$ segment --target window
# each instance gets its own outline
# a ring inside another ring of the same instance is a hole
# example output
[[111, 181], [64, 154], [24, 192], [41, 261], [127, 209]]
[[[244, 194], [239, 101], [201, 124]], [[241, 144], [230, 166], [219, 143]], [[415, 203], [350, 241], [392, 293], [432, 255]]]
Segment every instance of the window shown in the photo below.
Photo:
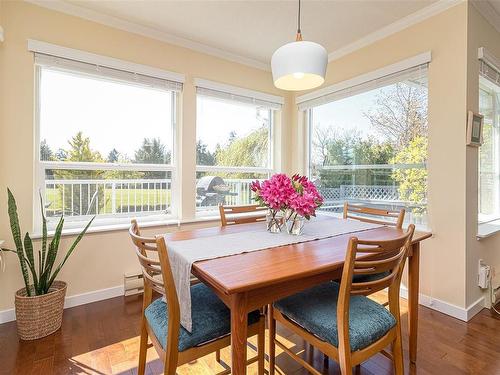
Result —
[[[65, 215], [67, 227], [79, 227], [93, 215], [97, 216], [95, 225], [127, 223], [131, 216], [157, 220], [173, 214], [172, 188], [175, 175], [174, 161], [175, 157], [174, 138], [176, 107], [176, 93], [182, 88], [182, 84], [148, 76], [35, 53], [38, 79], [37, 89], [38, 103], [38, 137], [39, 154], [37, 172], [38, 187], [43, 196], [49, 226], [53, 226], [61, 215]], [[35, 212], [39, 212], [39, 201], [35, 199]], [[35, 217], [35, 225], [39, 225], [40, 217]]]
[[197, 102], [196, 187], [196, 206], [197, 212], [210, 212], [217, 208], [218, 204], [236, 205], [252, 203], [249, 185], [253, 180], [267, 178], [272, 171], [272, 127], [274, 109], [280, 108], [278, 104], [198, 86], [197, 91]]
[[479, 112], [484, 116], [483, 133], [483, 144], [479, 149], [479, 196], [478, 219], [479, 223], [485, 223], [500, 219], [500, 202], [499, 179], [500, 157], [499, 153], [500, 135], [499, 129], [500, 123], [500, 82], [497, 77], [499, 76], [495, 68], [485, 62], [481, 61], [481, 69], [479, 93]]
[[341, 213], [345, 201], [385, 209], [406, 209], [406, 221], [422, 224], [426, 224], [427, 160], [427, 84], [426, 65], [424, 65], [332, 93], [326, 96], [299, 105], [307, 110], [309, 129], [309, 172], [325, 199], [322, 210], [334, 213]]

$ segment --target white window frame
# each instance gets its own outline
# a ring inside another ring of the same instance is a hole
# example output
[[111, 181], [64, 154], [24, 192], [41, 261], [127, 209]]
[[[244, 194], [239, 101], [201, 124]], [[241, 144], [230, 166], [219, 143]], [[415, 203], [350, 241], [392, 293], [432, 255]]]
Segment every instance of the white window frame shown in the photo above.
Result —
[[[308, 177], [312, 179], [311, 171], [312, 143], [312, 131], [313, 111], [315, 107], [346, 98], [352, 97], [364, 92], [377, 88], [377, 81], [384, 80], [386, 76], [396, 75], [405, 71], [427, 64], [431, 61], [431, 51], [413, 57], [368, 73], [362, 75], [304, 95], [297, 97], [296, 102], [299, 107], [299, 116], [303, 115], [305, 118], [305, 128], [306, 140], [304, 145], [306, 158], [305, 165], [305, 172]], [[425, 163], [418, 163], [416, 164], [388, 164], [366, 165], [337, 165], [324, 167], [323, 169], [332, 170], [345, 170], [394, 169], [428, 168]], [[428, 219], [425, 226], [418, 224], [418, 228], [427, 229]], [[335, 98], [332, 100], [326, 101], [322, 101], [322, 97]], [[337, 216], [341, 214], [330, 213], [325, 213], [328, 215]], [[426, 202], [426, 207], [428, 206], [428, 202]]]
[[[494, 151], [495, 176], [500, 176], [500, 125], [498, 122], [498, 116], [495, 115], [500, 113], [500, 108], [498, 108], [498, 104], [500, 101], [500, 95], [497, 91], [500, 87], [500, 85], [496, 85], [483, 77], [479, 77], [480, 85], [479, 92], [484, 89], [481, 87], [486, 87], [488, 94], [493, 95], [493, 106], [492, 110], [493, 114], [493, 133]], [[478, 199], [478, 225], [490, 223], [491, 222], [500, 220], [500, 186], [499, 181], [495, 177], [495, 187], [496, 195], [495, 199], [496, 209], [496, 213], [491, 215], [481, 214], [479, 209], [481, 202], [481, 187], [478, 185], [478, 190], [479, 194]], [[481, 172], [480, 164], [481, 160], [479, 157], [478, 171]], [[477, 182], [480, 184], [480, 180]]]
[[[40, 161], [40, 102], [41, 74], [43, 67], [35, 64], [35, 83], [34, 144], [35, 148], [34, 153], [33, 221], [34, 237], [40, 236], [42, 229], [42, 220], [40, 206], [40, 194], [45, 197], [46, 182], [45, 175], [47, 169], [73, 170], [151, 171], [170, 172], [171, 176], [170, 180], [171, 199], [170, 214], [151, 211], [116, 214], [108, 214], [98, 215], [94, 221], [92, 229], [97, 231], [111, 229], [129, 224], [132, 216], [145, 223], [161, 223], [178, 221], [179, 203], [177, 199], [180, 181], [177, 177], [178, 153], [177, 137], [178, 127], [177, 121], [179, 106], [179, 93], [172, 90], [172, 115], [168, 131], [172, 131], [172, 156], [170, 164], [101, 163], [83, 162]], [[129, 63], [124, 61], [36, 41], [29, 40], [28, 45], [30, 50], [34, 52], [51, 53], [57, 53], [61, 57], [73, 59], [81, 58], [82, 62], [92, 63], [97, 61], [110, 67], [126, 71], [134, 71], [164, 79], [173, 79], [180, 83], [184, 82], [184, 76], [137, 64]], [[92, 215], [80, 215], [75, 217], [65, 216], [65, 228], [64, 233], [72, 233], [84, 227]], [[48, 227], [49, 231], [53, 230], [56, 223], [52, 220]], [[75, 71], [76, 74], [86, 74]]]
[[[251, 173], [262, 174], [268, 177], [275, 171], [275, 153], [276, 145], [275, 132], [276, 134], [275, 125], [276, 123], [275, 118], [285, 100], [280, 97], [255, 91], [217, 83], [211, 81], [199, 79], [195, 79], [196, 86], [218, 91], [225, 94], [252, 98], [258, 101], [271, 101], [277, 105], [273, 108], [268, 108], [269, 114], [268, 167], [220, 166], [216, 166], [196, 165], [195, 170], [195, 174], [199, 172], [204, 172], [216, 174], [219, 173]], [[215, 208], [200, 209], [195, 206], [195, 217], [202, 217], [219, 216]], [[233, 101], [229, 98], [226, 99], [219, 99], [229, 102]], [[200, 94], [196, 93], [196, 101]], [[233, 103], [239, 103], [236, 99]]]
[[[500, 231], [500, 218], [496, 215], [492, 215], [489, 217], [483, 216], [479, 221], [479, 212], [480, 196], [481, 190], [479, 184], [480, 182], [478, 174], [478, 192], [477, 221], [478, 219], [476, 238], [480, 240], [494, 235]], [[500, 72], [500, 59], [491, 53], [485, 47], [480, 47], [478, 50], [478, 56], [479, 64], [485, 63], [494, 68], [498, 72]], [[499, 164], [500, 160], [500, 156], [498, 153], [500, 150], [498, 143], [500, 140], [496, 139], [497, 155], [495, 155], [496, 159], [496, 172], [498, 173], [500, 166]], [[494, 84], [488, 78], [484, 78], [484, 84], [496, 92], [496, 87], [493, 87]], [[500, 76], [497, 76], [495, 86], [500, 86]], [[478, 172], [480, 169], [480, 162], [481, 160], [478, 156]], [[482, 76], [481, 71], [478, 72], [478, 77]], [[481, 82], [478, 86], [478, 93], [479, 93]], [[498, 195], [496, 199], [500, 199]], [[496, 193], [500, 195], [500, 192]]]

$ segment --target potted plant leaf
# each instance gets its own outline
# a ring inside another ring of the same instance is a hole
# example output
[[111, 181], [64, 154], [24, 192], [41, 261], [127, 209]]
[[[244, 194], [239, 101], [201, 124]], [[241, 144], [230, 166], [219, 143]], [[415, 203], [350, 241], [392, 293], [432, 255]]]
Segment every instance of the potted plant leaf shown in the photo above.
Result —
[[64, 222], [64, 216], [60, 218], [50, 242], [48, 242], [47, 223], [45, 215], [42, 197], [40, 197], [42, 216], [42, 235], [40, 247], [35, 257], [33, 241], [27, 232], [22, 239], [15, 198], [8, 188], [8, 208], [11, 230], [16, 250], [3, 248], [0, 250], [17, 253], [25, 287], [17, 291], [15, 295], [15, 306], [18, 334], [22, 340], [32, 340], [47, 336], [61, 328], [65, 296], [67, 287], [66, 282], [55, 280], [58, 274], [88, 229], [95, 217], [91, 219], [69, 248], [60, 263], [55, 268]]

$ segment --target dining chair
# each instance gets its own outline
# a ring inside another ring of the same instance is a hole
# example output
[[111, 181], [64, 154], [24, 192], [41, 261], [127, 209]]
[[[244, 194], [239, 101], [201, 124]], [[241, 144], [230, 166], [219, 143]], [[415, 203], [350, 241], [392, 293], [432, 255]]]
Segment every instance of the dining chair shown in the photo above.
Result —
[[266, 220], [267, 208], [260, 206], [256, 204], [248, 205], [237, 205], [227, 206], [220, 203], [219, 208], [220, 217], [222, 226], [241, 224], [248, 223], [257, 222]]
[[[405, 209], [395, 210], [388, 210], [352, 204], [345, 201], [343, 211], [343, 219], [352, 219], [365, 222], [390, 226], [392, 226], [401, 230], [405, 215]], [[354, 275], [354, 281], [359, 282], [371, 281], [388, 275], [386, 272], [380, 274]], [[380, 219], [382, 218], [386, 218], [388, 220]]]
[[[152, 238], [141, 236], [137, 222], [133, 219], [128, 233], [136, 247], [136, 253], [142, 269], [144, 288], [139, 357], [138, 375], [143, 375], [145, 371], [147, 348], [154, 347], [164, 365], [164, 375], [174, 375], [178, 366], [192, 361], [229, 346], [231, 325], [230, 320], [230, 311], [211, 289], [201, 282], [191, 286], [192, 310], [192, 332], [188, 332], [180, 324], [180, 308], [176, 290], [167, 252], [167, 246], [163, 236], [156, 236]], [[258, 375], [264, 375], [264, 363], [265, 321], [259, 310], [248, 313], [248, 338], [257, 335], [257, 356], [249, 360], [247, 364], [258, 362]], [[226, 365], [226, 369], [216, 375], [230, 374], [230, 370]], [[153, 291], [165, 297], [153, 299]]]
[[365, 222], [392, 226], [401, 230], [405, 215], [405, 209], [395, 210], [388, 210], [363, 206], [346, 202], [344, 202], [343, 213], [343, 219], [353, 219]]
[[[404, 234], [394, 239], [385, 241], [363, 240], [353, 237], [349, 241], [341, 280], [340, 284], [331, 281], [290, 296], [275, 302], [269, 311], [270, 356], [270, 375], [274, 375], [276, 345], [310, 372], [316, 375], [322, 374], [276, 338], [276, 321], [280, 323], [331, 358], [339, 362], [342, 375], [352, 374], [352, 368], [380, 352], [392, 359], [396, 375], [404, 374], [399, 297], [402, 272], [412, 240], [415, 225], [411, 225]], [[389, 302], [389, 310], [364, 295], [378, 291], [388, 288]], [[379, 273], [389, 271], [389, 276], [372, 281], [364, 282], [354, 282], [352, 275], [366, 275]], [[392, 345], [392, 353], [388, 353], [383, 348]], [[364, 257], [360, 259], [357, 253], [362, 253]]]

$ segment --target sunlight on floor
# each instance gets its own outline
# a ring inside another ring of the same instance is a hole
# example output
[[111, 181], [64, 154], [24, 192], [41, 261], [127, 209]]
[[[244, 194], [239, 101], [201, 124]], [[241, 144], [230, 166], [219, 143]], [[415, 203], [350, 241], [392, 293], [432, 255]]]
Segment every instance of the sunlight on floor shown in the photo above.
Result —
[[[72, 373], [76, 374], [103, 375], [114, 374], [127, 375], [136, 373], [138, 358], [139, 336], [137, 336], [71, 358], [72, 368]], [[312, 350], [302, 338], [278, 326], [278, 338], [288, 348], [321, 369], [323, 365], [323, 355], [317, 350]], [[210, 375], [215, 374], [225, 369], [222, 365], [216, 362], [214, 353], [179, 367], [177, 371], [177, 375]], [[278, 346], [276, 352], [277, 374], [291, 374], [301, 370], [301, 366], [288, 358]], [[149, 348], [147, 356], [147, 369], [146, 374], [154, 375], [163, 373], [163, 366], [154, 348]], [[247, 351], [248, 358], [252, 358], [256, 354], [255, 350], [257, 342], [256, 337], [249, 339], [250, 345]], [[221, 350], [221, 359], [225, 364], [230, 365], [230, 347]], [[249, 364], [247, 374], [252, 375], [257, 375], [257, 363]], [[383, 303], [387, 298], [385, 293], [379, 293], [372, 298]], [[405, 315], [407, 310], [406, 301], [402, 300], [401, 312]], [[330, 371], [323, 369], [326, 373], [331, 373], [337, 365], [330, 360]], [[266, 329], [266, 356], [269, 348], [268, 333]], [[268, 362], [266, 361], [266, 369], [268, 369]]]

